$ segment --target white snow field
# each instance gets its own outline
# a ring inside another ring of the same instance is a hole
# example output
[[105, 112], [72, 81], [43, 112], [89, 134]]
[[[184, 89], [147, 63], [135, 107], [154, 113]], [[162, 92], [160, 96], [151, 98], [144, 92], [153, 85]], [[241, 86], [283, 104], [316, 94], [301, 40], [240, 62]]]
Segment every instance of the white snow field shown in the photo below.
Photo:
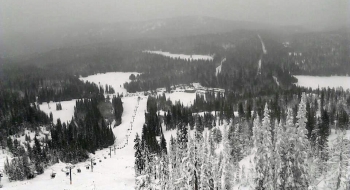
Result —
[[160, 50], [161, 51], [154, 51], [146, 50], [142, 52], [146, 53], [157, 54], [172, 58], [177, 58], [187, 60], [191, 60], [189, 61], [196, 60], [204, 60], [213, 61], [213, 57], [215, 56], [209, 55], [193, 55], [177, 54], [173, 54], [169, 52], [164, 52]]
[[178, 91], [180, 92], [166, 93], [165, 94], [167, 100], [169, 98], [172, 102], [174, 105], [176, 102], [180, 102], [185, 106], [189, 106], [193, 105], [194, 101], [196, 98], [196, 93], [192, 93], [182, 92]]
[[40, 110], [44, 112], [48, 115], [50, 115], [51, 112], [53, 116], [53, 123], [55, 124], [57, 123], [57, 119], [61, 119], [61, 123], [69, 122], [71, 120], [74, 113], [74, 108], [76, 104], [76, 100], [75, 99], [73, 100], [60, 102], [62, 106], [62, 110], [56, 110], [56, 103], [58, 102], [52, 102], [52, 101], [48, 103], [46, 102], [41, 103], [43, 104], [39, 104], [39, 106]]
[[309, 87], [313, 89], [317, 89], [318, 87], [323, 88], [323, 87], [327, 88], [328, 87], [333, 88], [342, 87], [344, 90], [349, 89], [350, 89], [350, 77], [348, 76], [333, 76], [325, 77], [315, 76], [295, 75], [295, 76], [298, 80], [297, 85], [305, 87]]

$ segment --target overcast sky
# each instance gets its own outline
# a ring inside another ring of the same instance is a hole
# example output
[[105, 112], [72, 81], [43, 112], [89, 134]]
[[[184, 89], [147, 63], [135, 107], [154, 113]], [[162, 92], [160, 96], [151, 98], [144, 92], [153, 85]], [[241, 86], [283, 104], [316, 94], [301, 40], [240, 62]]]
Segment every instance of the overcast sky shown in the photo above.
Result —
[[172, 18], [182, 16], [205, 16], [238, 21], [250, 21], [275, 25], [296, 25], [318, 30], [325, 28], [330, 29], [334, 27], [345, 26], [350, 26], [349, 17], [350, 19], [350, 0], [0, 0], [0, 57], [10, 57], [34, 53], [64, 46], [68, 43], [77, 45], [73, 38], [61, 39], [69, 32], [75, 31], [82, 32], [78, 29], [86, 29], [82, 26], [94, 27], [94, 24], [102, 24], [97, 26], [103, 27], [104, 23], [114, 23], [122, 21], [139, 21], [166, 18]]
[[1, 28], [6, 32], [45, 27], [57, 26], [75, 24], [83, 22], [99, 23], [104, 22], [133, 21], [184, 16], [207, 16], [232, 20], [252, 21], [269, 23], [279, 25], [289, 25], [326, 26], [339, 23], [344, 25], [349, 17], [349, 0], [0, 0], [0, 18]]

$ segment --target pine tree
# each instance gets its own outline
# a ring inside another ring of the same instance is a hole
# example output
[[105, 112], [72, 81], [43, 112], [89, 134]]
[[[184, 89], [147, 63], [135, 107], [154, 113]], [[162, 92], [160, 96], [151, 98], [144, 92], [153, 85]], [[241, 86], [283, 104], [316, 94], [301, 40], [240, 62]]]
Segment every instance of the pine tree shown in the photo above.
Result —
[[160, 159], [160, 163], [159, 167], [160, 169], [160, 179], [159, 179], [161, 183], [161, 188], [164, 190], [168, 190], [169, 186], [169, 176], [170, 178], [169, 169], [169, 162], [168, 155], [166, 154], [162, 154]]
[[261, 131], [262, 137], [262, 141], [261, 146], [257, 146], [257, 151], [255, 157], [256, 168], [257, 178], [256, 177], [257, 185], [257, 189], [272, 189], [273, 187], [273, 180], [272, 159], [273, 146], [272, 143], [271, 126], [270, 119], [269, 110], [266, 103], [264, 111], [264, 117], [262, 123]]
[[294, 184], [297, 188], [304, 189], [308, 187], [308, 182], [309, 178], [308, 173], [308, 168], [307, 161], [308, 163], [309, 142], [307, 136], [308, 132], [306, 128], [306, 124], [307, 120], [306, 115], [306, 95], [304, 92], [302, 95], [297, 114], [296, 132], [295, 137], [295, 149], [298, 151], [295, 151], [294, 170]]
[[293, 170], [294, 172], [294, 168], [295, 152], [295, 147], [294, 143], [295, 139], [295, 135], [296, 131], [295, 126], [293, 122], [293, 111], [290, 109], [288, 109], [286, 122], [285, 127], [286, 132], [285, 133], [285, 144], [281, 145], [286, 149], [282, 152], [281, 156], [282, 160], [282, 173], [280, 173], [281, 184], [281, 188], [284, 189], [288, 189], [294, 188], [293, 183], [294, 176]]
[[345, 135], [346, 131], [343, 132], [340, 132], [331, 150], [331, 156], [329, 161], [328, 164], [329, 169], [326, 175], [329, 179], [328, 186], [329, 189], [343, 189], [341, 190], [349, 189], [350, 181], [349, 182], [350, 176], [348, 168], [350, 164], [350, 141]]
[[37, 138], [35, 136], [34, 140], [34, 144], [33, 151], [34, 161], [35, 169], [38, 173], [39, 174], [43, 173], [43, 169], [44, 169], [42, 165], [43, 160], [41, 146]]
[[232, 181], [232, 170], [233, 172], [231, 157], [231, 147], [228, 136], [228, 131], [225, 126], [225, 128], [223, 134], [223, 148], [222, 153], [223, 151], [223, 163], [222, 178], [221, 176], [222, 182], [222, 189], [224, 190], [228, 189], [232, 189], [233, 186]]
[[136, 176], [140, 175], [141, 174], [143, 169], [144, 169], [144, 155], [142, 155], [143, 152], [141, 140], [139, 137], [138, 133], [136, 133], [136, 136], [134, 141], [135, 159], [135, 172]]
[[208, 189], [209, 187], [209, 181], [211, 170], [209, 160], [209, 152], [208, 147], [209, 145], [208, 140], [208, 136], [206, 132], [205, 131], [204, 137], [204, 141], [201, 155], [202, 159], [201, 169], [200, 182], [200, 189]]
[[283, 125], [279, 124], [277, 120], [275, 120], [274, 139], [275, 139], [274, 144], [273, 159], [273, 163], [272, 161], [274, 171], [273, 172], [273, 187], [274, 189], [278, 189], [281, 185], [280, 173], [282, 172], [281, 164], [281, 155], [283, 155], [283, 151], [284, 145], [283, 140], [284, 136], [282, 126]]

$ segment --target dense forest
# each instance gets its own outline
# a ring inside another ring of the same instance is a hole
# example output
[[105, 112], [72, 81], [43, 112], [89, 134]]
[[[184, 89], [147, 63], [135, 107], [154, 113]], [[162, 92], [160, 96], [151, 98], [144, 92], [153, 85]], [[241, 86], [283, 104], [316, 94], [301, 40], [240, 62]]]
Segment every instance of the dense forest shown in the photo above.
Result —
[[[238, 110], [237, 116], [231, 111], [222, 109], [224, 105], [217, 106], [220, 110], [216, 110], [215, 104], [197, 97], [198, 104], [210, 110], [203, 109], [204, 114], [199, 114], [195, 104], [191, 107], [185, 107], [179, 104], [172, 105], [170, 101], [164, 104], [164, 97], [153, 98], [149, 97], [147, 105], [146, 121], [141, 136], [137, 134], [135, 138], [135, 174], [137, 178], [137, 189], [151, 189], [159, 187], [174, 189], [230, 189], [239, 184], [249, 185], [252, 189], [306, 189], [317, 186], [321, 175], [327, 176], [327, 189], [349, 189], [347, 174], [350, 141], [344, 137], [345, 131], [349, 129], [350, 96], [349, 91], [338, 90], [327, 88], [305, 93], [298, 89], [293, 92], [287, 92], [264, 98], [242, 100], [229, 106], [233, 106], [232, 110]], [[170, 139], [170, 146], [167, 150], [162, 128], [169, 130], [176, 129], [176, 136]], [[245, 168], [239, 165], [241, 161], [250, 156], [250, 163], [254, 168]], [[337, 135], [336, 139], [330, 148], [328, 140], [332, 130]], [[216, 97], [217, 102], [225, 102], [225, 97]], [[158, 114], [156, 110], [164, 112], [164, 116]], [[218, 153], [218, 146], [222, 147]]]

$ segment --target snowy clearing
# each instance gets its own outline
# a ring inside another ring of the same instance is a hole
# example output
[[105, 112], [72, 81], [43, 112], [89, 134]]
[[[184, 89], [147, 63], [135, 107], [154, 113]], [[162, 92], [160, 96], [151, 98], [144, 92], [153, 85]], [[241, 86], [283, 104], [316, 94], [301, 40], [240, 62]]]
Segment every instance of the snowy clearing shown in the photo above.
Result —
[[297, 85], [305, 87], [309, 87], [313, 89], [317, 89], [318, 87], [322, 88], [326, 87], [325, 88], [329, 87], [332, 88], [342, 87], [344, 90], [349, 89], [350, 89], [350, 77], [348, 76], [332, 76], [328, 77], [312, 76], [299, 75], [295, 75], [295, 76], [298, 80]]
[[191, 60], [189, 61], [196, 60], [206, 60], [213, 61], [213, 57], [215, 56], [209, 55], [194, 55], [178, 54], [173, 54], [169, 52], [164, 52], [160, 50], [161, 51], [154, 51], [146, 50], [142, 52], [146, 53], [157, 54], [172, 58], [176, 59], [177, 58], [187, 60]]
[[52, 113], [53, 117], [53, 123], [55, 124], [57, 123], [57, 119], [60, 119], [62, 123], [68, 122], [72, 119], [74, 112], [74, 108], [76, 104], [76, 100], [75, 99], [68, 101], [64, 101], [60, 102], [62, 106], [62, 110], [56, 110], [56, 103], [59, 103], [57, 102], [52, 102], [52, 101], [48, 103], [47, 102], [43, 102], [43, 103], [39, 105], [41, 111], [45, 112], [49, 117], [50, 113]]
[[[172, 93], [165, 93], [166, 99], [168, 99], [169, 98], [172, 102], [174, 105], [177, 101], [180, 102], [185, 106], [189, 106], [193, 105], [194, 101], [196, 98], [196, 93], [178, 92], [174, 92]], [[158, 95], [161, 95], [163, 93], [158, 93]]]
[[93, 75], [91, 75], [87, 77], [84, 77], [78, 78], [84, 82], [87, 81], [94, 83], [98, 85], [102, 85], [104, 88], [106, 84], [111, 86], [114, 88], [115, 92], [121, 94], [121, 93], [125, 94], [127, 92], [123, 85], [125, 82], [129, 82], [131, 81], [129, 78], [131, 74], [132, 74], [136, 75], [140, 73], [134, 72], [110, 72], [106, 73], [101, 73]]

